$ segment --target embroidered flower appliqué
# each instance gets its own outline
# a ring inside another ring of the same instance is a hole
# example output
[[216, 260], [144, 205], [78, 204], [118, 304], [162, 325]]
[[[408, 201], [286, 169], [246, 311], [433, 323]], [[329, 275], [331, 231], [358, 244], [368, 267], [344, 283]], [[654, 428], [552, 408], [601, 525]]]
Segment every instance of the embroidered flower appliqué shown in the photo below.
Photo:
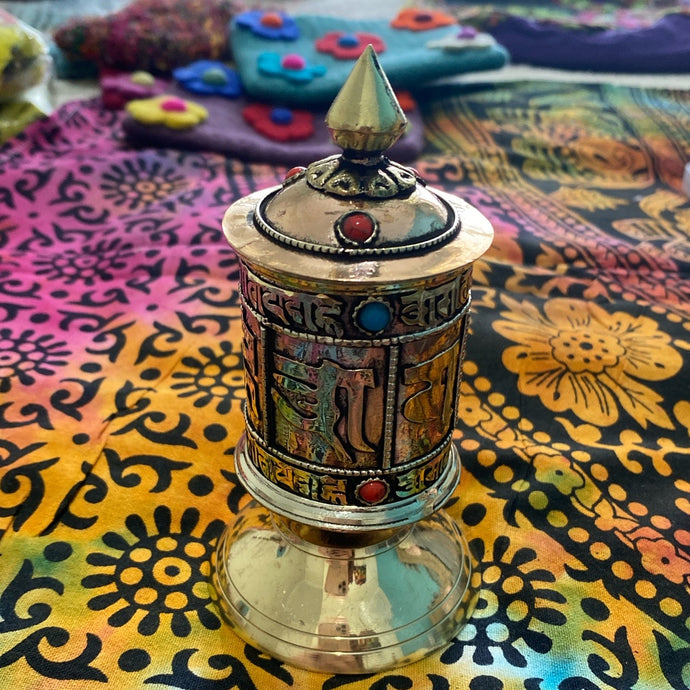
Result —
[[376, 53], [379, 54], [385, 51], [386, 46], [383, 40], [375, 34], [363, 32], [356, 32], [352, 33], [339, 31], [333, 31], [327, 33], [315, 42], [315, 47], [319, 52], [331, 54], [336, 58], [346, 60], [359, 58], [367, 46], [371, 44]]
[[414, 31], [423, 31], [451, 25], [456, 23], [456, 19], [450, 15], [440, 11], [425, 9], [419, 9], [410, 8], [401, 10], [391, 23], [392, 28], [403, 29]]
[[112, 110], [120, 110], [129, 102], [133, 100], [150, 98], [161, 94], [165, 89], [166, 83], [145, 71], [131, 72], [112, 72], [103, 74], [100, 79], [100, 85], [102, 93], [103, 106]]
[[322, 76], [326, 73], [326, 67], [319, 65], [310, 65], [304, 57], [296, 53], [292, 53], [282, 56], [274, 52], [265, 52], [258, 55], [257, 63], [259, 71], [265, 75], [270, 76], [279, 77], [295, 83], [305, 84], [311, 82], [314, 78]]
[[314, 133], [313, 113], [307, 111], [276, 107], [266, 104], [252, 104], [243, 109], [242, 114], [246, 122], [256, 131], [270, 139], [283, 142], [304, 140], [310, 138]]
[[242, 88], [240, 80], [236, 71], [221, 62], [209, 60], [200, 60], [183, 67], [178, 68], [173, 71], [173, 76], [184, 89], [200, 95], [219, 95], [231, 98], [236, 98], [241, 94]]
[[273, 40], [296, 40], [299, 36], [299, 29], [294, 19], [283, 12], [271, 12], [260, 10], [249, 10], [238, 15], [235, 20], [236, 25], [251, 30], [252, 33], [262, 38]]
[[201, 105], [179, 98], [164, 95], [153, 98], [130, 101], [126, 106], [126, 110], [139, 122], [149, 125], [162, 125], [169, 128], [178, 130], [189, 129], [206, 120], [209, 112]]
[[431, 49], [436, 48], [448, 51], [448, 52], [487, 48], [495, 45], [496, 41], [490, 34], [478, 32], [474, 27], [468, 26], [462, 26], [456, 31], [444, 37], [430, 41], [425, 46]]

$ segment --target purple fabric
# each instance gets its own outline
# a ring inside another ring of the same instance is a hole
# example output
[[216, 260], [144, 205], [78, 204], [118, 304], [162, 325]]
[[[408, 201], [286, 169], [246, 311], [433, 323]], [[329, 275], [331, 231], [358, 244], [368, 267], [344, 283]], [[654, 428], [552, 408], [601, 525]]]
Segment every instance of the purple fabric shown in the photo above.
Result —
[[[251, 102], [242, 97], [232, 100], [216, 96], [204, 97], [193, 94], [173, 85], [165, 92], [203, 105], [210, 113], [207, 121], [190, 130], [172, 130], [163, 126], [153, 126], [140, 123], [128, 114], [123, 123], [123, 128], [130, 142], [140, 145], [215, 152], [249, 161], [291, 165], [303, 165], [339, 152], [324, 123], [326, 111], [314, 111], [315, 134], [309, 139], [304, 141], [282, 142], [271, 140], [258, 133], [243, 120], [242, 109]], [[424, 126], [418, 107], [414, 111], [405, 113], [411, 127], [390, 150], [391, 158], [402, 162], [414, 160], [421, 152], [424, 142]]]
[[681, 73], [690, 72], [690, 14], [667, 14], [652, 26], [633, 30], [621, 29], [604, 30], [572, 29], [511, 16], [491, 27], [484, 28], [510, 52], [512, 62], [538, 66], [577, 70], [610, 71], [629, 73]]

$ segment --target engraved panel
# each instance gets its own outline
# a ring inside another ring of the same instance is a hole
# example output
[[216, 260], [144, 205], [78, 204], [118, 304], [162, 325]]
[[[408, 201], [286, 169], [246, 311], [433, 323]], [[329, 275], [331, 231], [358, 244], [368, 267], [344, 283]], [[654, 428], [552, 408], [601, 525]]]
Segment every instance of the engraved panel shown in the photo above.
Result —
[[264, 415], [263, 402], [265, 395], [264, 387], [263, 364], [262, 329], [260, 324], [250, 311], [242, 308], [243, 326], [243, 335], [242, 348], [245, 372], [246, 403], [245, 412], [249, 421], [256, 430], [263, 431], [264, 425]]
[[434, 336], [406, 344], [401, 348], [400, 367], [400, 397], [395, 434], [396, 443], [394, 455], [396, 464], [412, 461], [428, 453], [447, 438], [455, 424], [458, 387], [461, 364], [462, 341], [465, 318]]
[[274, 443], [278, 449], [304, 461], [347, 468], [375, 467], [380, 465], [384, 430], [386, 366], [387, 354], [385, 348], [356, 348], [308, 342], [283, 334], [276, 334], [271, 354], [270, 393], [273, 409]]

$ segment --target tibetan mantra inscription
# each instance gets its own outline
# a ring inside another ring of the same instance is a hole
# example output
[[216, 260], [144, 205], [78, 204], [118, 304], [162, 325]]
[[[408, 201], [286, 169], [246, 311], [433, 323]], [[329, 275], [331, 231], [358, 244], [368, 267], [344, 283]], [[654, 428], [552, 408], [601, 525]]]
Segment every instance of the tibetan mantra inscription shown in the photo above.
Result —
[[449, 453], [460, 381], [460, 367], [469, 300], [470, 273], [469, 269], [416, 289], [386, 290], [376, 294], [349, 293], [336, 295], [295, 293], [275, 286], [247, 270], [242, 281], [246, 383], [247, 458], [266, 479], [292, 493], [319, 502], [337, 505], [383, 504], [402, 500], [427, 490], [442, 474]]

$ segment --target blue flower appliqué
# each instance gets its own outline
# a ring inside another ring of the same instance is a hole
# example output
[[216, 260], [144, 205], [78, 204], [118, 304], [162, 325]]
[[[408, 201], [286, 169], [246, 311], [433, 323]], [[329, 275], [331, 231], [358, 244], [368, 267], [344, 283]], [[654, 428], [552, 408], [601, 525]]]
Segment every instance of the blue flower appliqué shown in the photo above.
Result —
[[272, 12], [260, 10], [249, 10], [238, 15], [235, 19], [236, 26], [249, 29], [256, 35], [266, 39], [277, 40], [296, 40], [299, 36], [299, 29], [294, 19], [283, 12]]
[[173, 76], [185, 90], [196, 94], [209, 95], [219, 95], [231, 98], [237, 98], [242, 92], [241, 81], [236, 71], [221, 62], [208, 60], [200, 60], [173, 70]]
[[279, 77], [295, 83], [304, 84], [311, 82], [314, 78], [322, 76], [326, 73], [326, 67], [321, 65], [309, 65], [305, 58], [297, 54], [289, 54], [281, 57], [278, 53], [272, 52], [264, 52], [259, 55], [257, 59], [257, 64], [259, 71], [265, 75], [270, 76]]

